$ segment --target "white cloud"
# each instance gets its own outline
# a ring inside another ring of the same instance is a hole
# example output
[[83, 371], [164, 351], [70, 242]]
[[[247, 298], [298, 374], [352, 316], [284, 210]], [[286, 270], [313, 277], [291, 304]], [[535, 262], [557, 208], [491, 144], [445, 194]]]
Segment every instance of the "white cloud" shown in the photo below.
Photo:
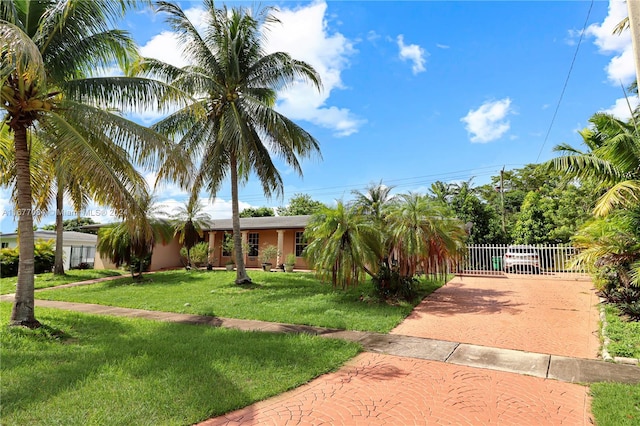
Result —
[[511, 98], [505, 98], [497, 101], [489, 101], [484, 103], [477, 110], [470, 110], [466, 116], [460, 119], [466, 124], [465, 129], [469, 132], [471, 142], [486, 143], [501, 138], [510, 128], [510, 122], [505, 120], [508, 115], [513, 113], [511, 106]]
[[140, 47], [140, 51], [143, 56], [160, 60], [178, 67], [182, 67], [188, 64], [182, 53], [179, 40], [177, 35], [170, 31], [162, 31], [161, 33], [154, 36], [144, 45]]
[[[625, 121], [631, 118], [631, 111], [635, 108], [640, 104], [640, 101], [637, 96], [629, 96], [628, 99], [629, 105], [626, 98], [617, 99], [614, 105], [607, 109], [600, 111], [605, 113], [610, 114], [619, 119]], [[631, 110], [629, 107], [630, 103]]]
[[[322, 80], [323, 88], [322, 93], [305, 82], [296, 83], [279, 94], [278, 111], [295, 120], [305, 120], [320, 126], [334, 130], [337, 136], [347, 136], [356, 132], [367, 121], [356, 117], [349, 109], [326, 105], [334, 89], [344, 89], [340, 74], [348, 65], [348, 57], [356, 52], [351, 41], [338, 32], [329, 33], [325, 16], [327, 4], [322, 1], [294, 9], [282, 9], [274, 13], [281, 22], [271, 25], [264, 34], [267, 41], [265, 48], [267, 52], [285, 51], [294, 58], [308, 62], [317, 70]], [[180, 67], [188, 65], [180, 50], [178, 38], [173, 32], [163, 31], [141, 47], [141, 54], [158, 59]], [[205, 20], [204, 10], [200, 8], [185, 9], [185, 13], [197, 28], [201, 30]], [[167, 114], [148, 112], [139, 119], [148, 124]]]
[[437, 43], [436, 46], [437, 47], [441, 49], [449, 49], [450, 47], [449, 45], [441, 44]]
[[367, 40], [371, 42], [373, 42], [377, 41], [380, 37], [381, 36], [374, 31], [375, 30], [370, 30], [367, 34]]
[[321, 77], [323, 88], [321, 93], [308, 84], [301, 82], [279, 93], [278, 111], [293, 119], [305, 120], [320, 126], [334, 130], [336, 136], [347, 136], [356, 132], [366, 121], [356, 117], [349, 109], [326, 105], [333, 90], [345, 88], [341, 79], [341, 71], [348, 67], [348, 58], [356, 52], [351, 41], [338, 32], [329, 33], [327, 26], [326, 15], [327, 4], [323, 1], [313, 3], [308, 6], [294, 9], [282, 9], [274, 14], [282, 23], [273, 25], [265, 32], [267, 52], [283, 51], [288, 53], [294, 58], [307, 62], [313, 66]]
[[416, 44], [404, 45], [404, 35], [398, 35], [396, 40], [399, 48], [399, 57], [404, 61], [408, 60], [412, 62], [412, 70], [414, 75], [422, 72], [426, 71], [425, 65], [425, 56], [429, 54], [424, 49]]
[[630, 34], [628, 30], [619, 35], [613, 34], [613, 30], [619, 22], [627, 16], [628, 12], [626, 3], [623, 1], [611, 0], [609, 4], [608, 13], [602, 23], [594, 24], [590, 25], [586, 30], [586, 34], [595, 38], [594, 42], [598, 47], [601, 53], [614, 56], [606, 67], [607, 75], [612, 84], [618, 85], [621, 81], [623, 85], [627, 85], [635, 79], [635, 68], [632, 44]]

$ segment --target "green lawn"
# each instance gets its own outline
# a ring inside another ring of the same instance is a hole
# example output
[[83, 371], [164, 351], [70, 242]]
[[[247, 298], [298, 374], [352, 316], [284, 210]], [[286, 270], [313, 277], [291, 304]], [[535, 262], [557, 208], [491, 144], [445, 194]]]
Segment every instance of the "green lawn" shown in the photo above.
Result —
[[640, 425], [640, 384], [633, 385], [614, 383], [599, 383], [591, 386], [592, 402], [592, 412], [595, 418], [596, 425], [601, 426], [635, 426]]
[[311, 325], [333, 328], [382, 332], [388, 332], [408, 315], [418, 300], [441, 286], [444, 282], [423, 281], [420, 286], [420, 298], [413, 303], [404, 302], [395, 304], [384, 303], [374, 297], [371, 283], [344, 291], [320, 282], [310, 273], [282, 273], [255, 271], [249, 272], [255, 284], [248, 286], [234, 285], [235, 272], [217, 271], [187, 271], [181, 270], [146, 275], [148, 281], [136, 283], [129, 278], [80, 287], [39, 292], [35, 296], [40, 299], [60, 300], [183, 313], [187, 313]]
[[606, 319], [608, 324], [606, 331], [611, 342], [608, 348], [609, 353], [613, 356], [636, 358], [640, 358], [640, 322], [636, 321], [626, 321], [621, 318], [619, 309], [611, 305], [606, 305], [605, 308]]
[[[72, 270], [66, 271], [65, 275], [61, 276], [57, 276], [51, 273], [36, 274], [34, 282], [36, 289], [46, 288], [69, 283], [111, 276], [122, 275], [123, 271], [113, 270], [93, 270]], [[17, 277], [5, 277], [0, 279], [0, 294], [14, 293], [15, 291], [17, 281]]]
[[39, 320], [47, 325], [37, 330], [7, 327], [10, 305], [3, 302], [0, 306], [1, 405], [0, 417], [5, 425], [77, 425], [100, 424], [139, 425], [181, 425], [190, 424], [240, 408], [298, 386], [326, 372], [334, 370], [359, 352], [360, 347], [353, 343], [304, 335], [286, 335], [238, 331], [208, 327], [91, 315], [41, 308], [37, 310]]

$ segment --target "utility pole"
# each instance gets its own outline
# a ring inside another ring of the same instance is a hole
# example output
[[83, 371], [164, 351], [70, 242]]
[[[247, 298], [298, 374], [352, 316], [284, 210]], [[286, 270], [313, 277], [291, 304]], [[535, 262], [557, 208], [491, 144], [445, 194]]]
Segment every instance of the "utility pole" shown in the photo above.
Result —
[[504, 195], [504, 171], [505, 167], [504, 165], [502, 169], [500, 172], [500, 189], [501, 199], [502, 221], [502, 228], [503, 234], [507, 235], [506, 234], [505, 216]]
[[631, 33], [635, 64], [636, 76], [637, 82], [640, 82], [640, 0], [627, 0], [629, 21], [629, 25]]

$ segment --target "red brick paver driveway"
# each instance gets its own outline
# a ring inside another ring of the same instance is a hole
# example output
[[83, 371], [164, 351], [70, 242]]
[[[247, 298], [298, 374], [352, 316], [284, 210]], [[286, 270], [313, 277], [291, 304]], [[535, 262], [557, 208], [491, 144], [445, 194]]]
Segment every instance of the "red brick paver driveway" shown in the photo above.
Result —
[[336, 373], [325, 375], [295, 390], [200, 424], [204, 426], [239, 425], [421, 425], [427, 424], [448, 425], [588, 425], [589, 401], [586, 388], [578, 385], [508, 373], [466, 367], [436, 362], [368, 353], [360, 355]]
[[510, 275], [508, 278], [470, 277], [457, 277], [422, 302], [405, 321], [393, 330], [392, 334], [398, 334], [475, 344], [485, 346], [583, 358], [597, 358], [599, 347], [597, 298], [590, 280], [564, 280], [551, 277]]
[[[591, 425], [588, 387], [553, 380], [432, 361], [363, 352], [336, 373], [324, 375], [297, 389], [206, 422], [202, 425], [420, 425]], [[596, 298], [590, 282], [518, 277], [503, 279], [457, 277], [421, 303], [408, 319], [396, 328], [392, 333], [543, 353], [589, 358], [594, 358], [598, 351]]]

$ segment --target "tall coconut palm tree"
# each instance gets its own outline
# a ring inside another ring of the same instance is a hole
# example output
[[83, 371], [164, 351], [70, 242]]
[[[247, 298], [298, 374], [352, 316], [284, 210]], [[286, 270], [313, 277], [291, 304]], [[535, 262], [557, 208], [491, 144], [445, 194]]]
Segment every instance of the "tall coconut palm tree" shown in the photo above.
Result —
[[617, 207], [628, 207], [640, 205], [640, 131], [633, 118], [627, 123], [603, 113], [596, 113], [589, 121], [593, 124], [593, 128], [587, 128], [579, 132], [588, 150], [584, 152], [565, 144], [558, 145], [553, 149], [563, 155], [547, 162], [546, 166], [553, 169], [564, 172], [567, 176], [582, 179], [589, 179], [599, 184], [601, 189], [606, 191], [597, 202], [594, 211], [597, 216], [605, 216], [613, 211]]
[[[34, 327], [40, 325], [34, 316], [32, 187], [30, 169], [30, 153], [31, 135], [36, 135], [66, 170], [74, 170], [76, 175], [92, 176], [92, 183], [88, 183], [97, 201], [123, 211], [137, 208], [132, 193], [144, 180], [128, 163], [134, 159], [141, 167], [149, 167], [166, 158], [169, 143], [154, 132], [125, 119], [112, 111], [138, 107], [154, 108], [164, 99], [171, 100], [171, 89], [160, 82], [120, 77], [90, 77], [95, 71], [116, 63], [127, 65], [136, 54], [134, 43], [125, 32], [109, 29], [109, 24], [136, 2], [127, 0], [84, 1], [80, 0], [45, 0], [41, 1], [4, 0], [0, 7], [0, 107], [5, 110], [4, 121], [13, 135], [16, 199], [20, 240], [20, 261], [15, 301], [10, 324]], [[122, 169], [96, 168], [95, 164], [122, 165]]]
[[191, 64], [181, 70], [149, 59], [138, 68], [139, 72], [165, 79], [172, 85], [192, 94], [196, 99], [195, 103], [178, 111], [156, 124], [153, 128], [170, 137], [179, 139], [179, 143], [192, 157], [197, 165], [193, 187], [196, 192], [205, 187], [214, 196], [227, 177], [231, 181], [233, 235], [238, 284], [251, 281], [246, 272], [242, 253], [238, 201], [238, 184], [247, 181], [251, 173], [256, 174], [267, 197], [283, 195], [283, 181], [272, 159], [272, 154], [283, 160], [297, 173], [302, 174], [300, 159], [319, 153], [318, 143], [309, 133], [283, 115], [274, 110], [277, 91], [299, 81], [306, 81], [320, 88], [320, 77], [309, 64], [291, 58], [289, 54], [281, 52], [267, 54], [264, 50], [263, 30], [276, 21], [268, 9], [256, 14], [246, 9], [216, 9], [213, 0], [205, 0], [204, 28], [202, 35], [177, 4], [159, 1], [159, 10], [168, 14], [167, 22], [178, 35], [181, 42], [183, 57]]
[[187, 266], [191, 266], [190, 250], [198, 243], [199, 238], [203, 237], [203, 229], [211, 224], [211, 218], [209, 214], [203, 211], [205, 205], [199, 201], [197, 195], [192, 195], [184, 206], [179, 207], [177, 213], [173, 215], [174, 229], [174, 234], [178, 236], [179, 242], [186, 248], [187, 256]]

